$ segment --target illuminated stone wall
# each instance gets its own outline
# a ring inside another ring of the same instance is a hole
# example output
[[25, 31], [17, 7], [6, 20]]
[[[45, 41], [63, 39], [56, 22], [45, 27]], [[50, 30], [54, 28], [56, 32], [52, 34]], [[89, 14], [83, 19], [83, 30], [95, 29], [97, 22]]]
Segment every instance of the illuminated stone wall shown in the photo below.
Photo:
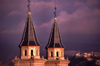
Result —
[[[21, 49], [21, 59], [29, 59], [33, 57], [37, 59], [41, 58], [40, 57], [40, 47], [38, 46], [22, 46]], [[26, 54], [25, 56], [25, 51], [27, 51]], [[31, 51], [32, 49], [33, 53]], [[32, 54], [34, 55], [31, 55]]]
[[[47, 54], [47, 59], [50, 60], [54, 60], [59, 59], [60, 60], [64, 60], [64, 48], [49, 48], [48, 47], [47, 52], [46, 56]], [[52, 55], [51, 52], [53, 52], [53, 56], [50, 55]], [[58, 55], [57, 57], [57, 53], [58, 51]]]
[[14, 64], [14, 66], [45, 66], [45, 64], [46, 60], [32, 60], [34, 59], [26, 60], [22, 60], [20, 59], [18, 60], [19, 59], [12, 61]]

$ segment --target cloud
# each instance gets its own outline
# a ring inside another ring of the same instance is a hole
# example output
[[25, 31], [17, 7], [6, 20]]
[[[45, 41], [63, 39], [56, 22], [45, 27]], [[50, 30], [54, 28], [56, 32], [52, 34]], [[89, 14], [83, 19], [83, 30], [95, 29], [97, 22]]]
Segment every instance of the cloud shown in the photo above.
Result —
[[[66, 11], [66, 8], [65, 10], [61, 10], [59, 13], [58, 11], [59, 15], [57, 16], [57, 20], [59, 25], [60, 31], [64, 34], [66, 34], [71, 33], [69, 34], [78, 33], [84, 34], [88, 34], [92, 33], [90, 34], [100, 33], [99, 28], [98, 30], [99, 26], [100, 18], [99, 20], [100, 14], [100, 9], [96, 9], [92, 10], [82, 2], [76, 1], [75, 1], [73, 5], [76, 6], [78, 6], [78, 8], [72, 13], [71, 14]], [[47, 30], [52, 28], [52, 23], [53, 25], [54, 18], [52, 18], [50, 19], [49, 17], [49, 22], [46, 14], [46, 17], [45, 16], [45, 14], [40, 14], [38, 13], [43, 13], [48, 12], [49, 14], [48, 10], [52, 9], [54, 7], [53, 3], [54, 3], [53, 1], [49, 2], [39, 1], [41, 2], [33, 2], [32, 0], [31, 4], [31, 8], [33, 12], [32, 13], [33, 18], [37, 18], [38, 19], [34, 22], [35, 24], [36, 29], [37, 30], [41, 30], [39, 31], [44, 30], [47, 32], [49, 31]], [[20, 22], [17, 26], [11, 29], [8, 29], [2, 32], [4, 33], [8, 32], [9, 33], [18, 33], [19, 30], [19, 34], [22, 30], [18, 28], [21, 27], [23, 30], [24, 25], [22, 23], [24, 22]], [[21, 12], [15, 11], [13, 11], [8, 14], [9, 16], [12, 15], [21, 15]], [[37, 17], [37, 14], [40, 16], [42, 17]], [[37, 23], [41, 23], [38, 25], [36, 25]], [[39, 21], [43, 21], [42, 23]], [[65, 5], [64, 7], [66, 7]], [[45, 17], [45, 19], [43, 18]]]
[[75, 1], [74, 4], [74, 6], [84, 6], [84, 3], [82, 2]]
[[73, 56], [77, 54], [78, 52], [79, 54], [79, 51], [71, 50], [67, 50], [69, 51], [65, 51], [65, 55], [68, 56]]
[[[69, 13], [65, 11], [61, 11], [59, 12], [59, 16], [57, 16], [57, 20], [59, 25], [60, 31], [64, 34], [96, 34], [100, 33], [99, 29], [100, 23], [99, 25], [100, 19], [99, 20], [100, 14], [100, 9], [96, 9], [92, 10], [87, 6], [83, 3], [82, 6], [79, 7], [76, 11], [71, 14], [69, 14]], [[45, 27], [47, 30], [49, 26], [49, 30], [52, 23], [53, 25], [52, 21], [53, 23], [53, 17], [49, 22], [45, 23], [44, 23], [37, 27], [39, 27], [42, 31]], [[77, 4], [79, 3], [78, 1]], [[81, 5], [80, 3], [79, 5]]]
[[22, 21], [18, 23], [18, 24], [13, 26], [11, 29], [7, 29], [3, 31], [2, 32], [2, 33], [11, 34], [21, 34], [23, 32], [25, 24], [25, 21], [23, 19]]
[[50, 2], [41, 1], [39, 2], [31, 2], [31, 10], [33, 18], [36, 23], [34, 24], [39, 25], [41, 25], [43, 23], [49, 22], [53, 15], [53, 11], [52, 13], [54, 6], [54, 5], [52, 1]]
[[24, 13], [17, 11], [13, 11], [9, 13], [8, 16], [13, 16], [22, 15]]
[[95, 5], [100, 4], [100, 0], [87, 0], [87, 5], [92, 6], [90, 5]]
[[54, 21], [53, 17], [49, 22], [43, 23], [40, 25], [35, 25], [36, 30], [39, 35], [41, 35], [41, 33], [44, 35], [49, 35], [50, 32]]
[[31, 2], [31, 7], [33, 8], [31, 8], [33, 11], [37, 9], [38, 9], [38, 12], [42, 12], [41, 11], [48, 8], [49, 9], [54, 7], [54, 5], [53, 1], [49, 2], [46, 2], [43, 1], [39, 2]]
[[[96, 12], [100, 11], [98, 10], [97, 9], [95, 13], [95, 10], [91, 11], [88, 11], [89, 10], [85, 8], [81, 9], [83, 10], [78, 9], [77, 11], [72, 14], [67, 14], [67, 13], [62, 11], [61, 13], [60, 11], [60, 15], [62, 16], [58, 16], [59, 20], [60, 20], [60, 24], [59, 24], [61, 28], [62, 30], [63, 28], [63, 32], [67, 33], [68, 32], [73, 34], [74, 33], [89, 34], [93, 34], [98, 32], [98, 29], [100, 25], [98, 25], [100, 20], [98, 17], [99, 15], [100, 17], [100, 15], [96, 14]], [[66, 13], [67, 16], [65, 16]], [[86, 11], [84, 10], [88, 10]]]

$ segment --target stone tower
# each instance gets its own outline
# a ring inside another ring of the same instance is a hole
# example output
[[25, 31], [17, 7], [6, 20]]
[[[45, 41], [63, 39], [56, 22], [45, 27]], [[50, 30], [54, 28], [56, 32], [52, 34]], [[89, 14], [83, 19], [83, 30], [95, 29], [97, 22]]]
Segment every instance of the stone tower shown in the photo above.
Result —
[[34, 56], [34, 58], [39, 59], [40, 57], [40, 52], [39, 54], [40, 50], [40, 44], [37, 38], [36, 34], [33, 23], [31, 15], [31, 12], [28, 12], [28, 15], [25, 27], [22, 38], [21, 42], [19, 46], [21, 55], [20, 54], [21, 59], [28, 59]]
[[28, 7], [28, 15], [27, 19], [24, 30], [21, 42], [19, 46], [20, 50], [20, 55], [21, 59], [29, 59], [33, 57], [37, 59], [40, 59], [40, 44], [37, 38], [35, 30], [32, 19], [30, 9], [30, 0], [28, 0], [28, 4], [29, 2]]
[[14, 61], [13, 59], [12, 61], [14, 64], [14, 66], [45, 66], [46, 59], [42, 58], [40, 58], [40, 44], [37, 38], [34, 26], [31, 15], [30, 8], [30, 0], [27, 1], [29, 2], [28, 9], [28, 14], [25, 26], [22, 38], [20, 45], [19, 43], [20, 53], [20, 58], [15, 57]]
[[48, 43], [45, 48], [46, 50], [46, 56], [47, 60], [45, 64], [47, 66], [69, 66], [67, 65], [71, 62], [67, 59], [67, 61], [64, 57], [64, 48], [65, 48], [62, 42], [59, 30], [57, 21], [56, 12], [56, 6], [55, 8], [54, 17], [54, 21], [51, 31]]
[[[47, 52], [46, 57], [48, 60], [54, 60], [59, 59], [64, 60], [64, 46], [62, 42], [59, 30], [57, 22], [56, 13], [56, 11], [53, 13], [55, 14], [53, 26], [51, 31], [48, 43], [46, 47], [45, 46], [46, 50], [46, 54]], [[55, 9], [56, 10], [56, 6]]]

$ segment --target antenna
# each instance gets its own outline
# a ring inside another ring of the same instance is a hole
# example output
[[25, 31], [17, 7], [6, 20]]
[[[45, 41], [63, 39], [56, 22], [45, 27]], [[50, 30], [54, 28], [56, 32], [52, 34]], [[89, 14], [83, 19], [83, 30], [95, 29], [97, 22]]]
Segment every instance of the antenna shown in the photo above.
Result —
[[57, 14], [56, 9], [57, 9], [56, 6], [56, 0], [55, 1], [55, 6], [54, 10], [55, 8], [54, 17], [56, 17], [56, 12]]
[[28, 0], [28, 6], [27, 4], [28, 10], [28, 12], [32, 11], [30, 9], [30, 0]]

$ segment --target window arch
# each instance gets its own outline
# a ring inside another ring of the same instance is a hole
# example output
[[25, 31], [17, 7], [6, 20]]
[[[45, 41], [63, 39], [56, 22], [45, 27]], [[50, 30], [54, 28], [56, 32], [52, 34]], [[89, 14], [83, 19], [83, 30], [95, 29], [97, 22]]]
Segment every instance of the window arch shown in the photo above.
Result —
[[59, 52], [56, 52], [56, 56], [59, 57]]
[[53, 52], [51, 50], [51, 57], [53, 57]]
[[25, 50], [25, 56], [27, 56], [27, 50]]
[[33, 50], [31, 50], [31, 56], [33, 56]]

